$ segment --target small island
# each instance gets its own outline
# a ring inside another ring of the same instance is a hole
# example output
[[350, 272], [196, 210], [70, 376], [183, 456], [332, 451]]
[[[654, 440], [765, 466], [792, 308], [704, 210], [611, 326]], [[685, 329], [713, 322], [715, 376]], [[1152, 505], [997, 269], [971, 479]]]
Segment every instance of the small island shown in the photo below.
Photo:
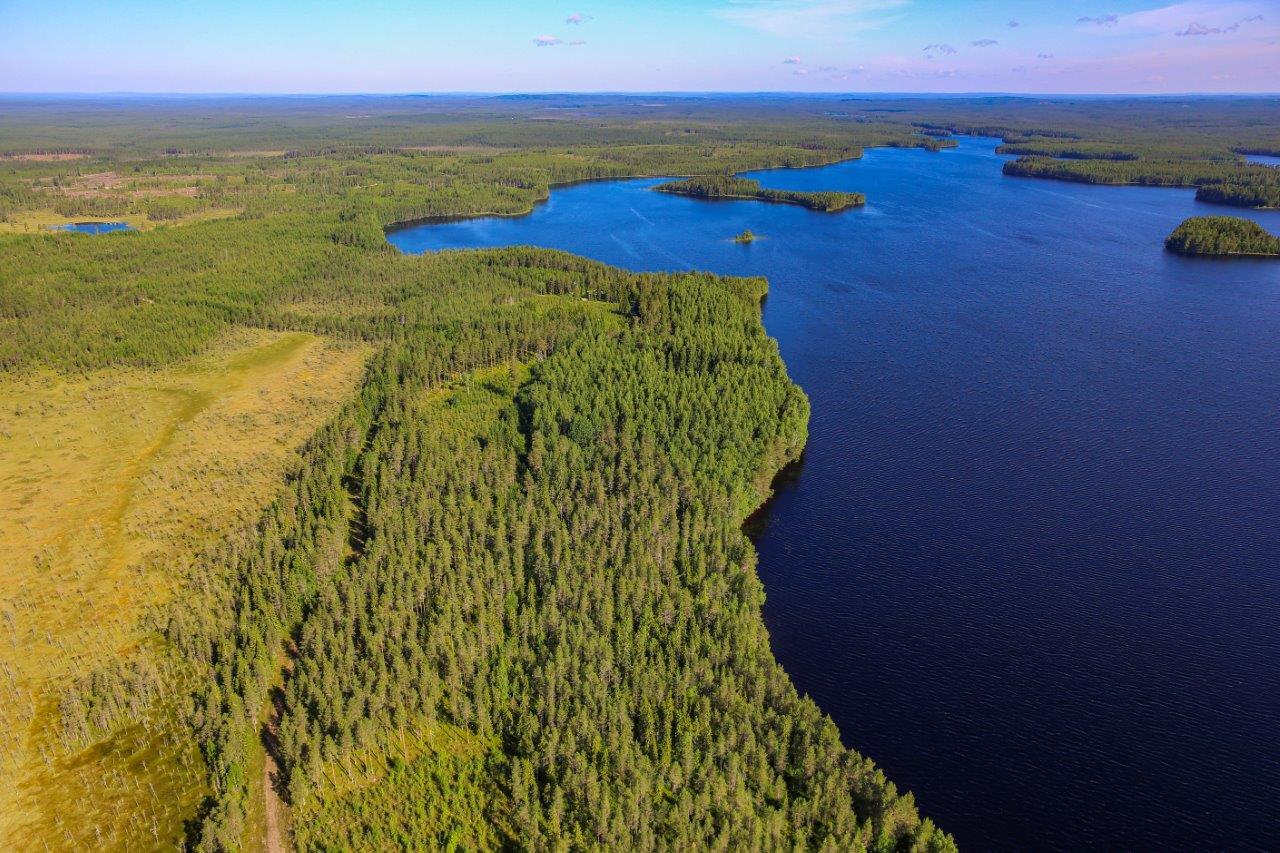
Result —
[[740, 244], [749, 244], [753, 242], [757, 239], [755, 234], [749, 229], [745, 229], [745, 230], [733, 238], [733, 242]]
[[1253, 221], [1237, 217], [1221, 216], [1204, 216], [1187, 218], [1170, 234], [1165, 243], [1167, 249], [1180, 254], [1198, 256], [1247, 256], [1280, 257], [1280, 237], [1271, 234]]
[[753, 200], [800, 205], [810, 209], [825, 212], [836, 212], [865, 204], [865, 194], [832, 191], [810, 192], [764, 189], [757, 180], [730, 176], [703, 176], [665, 183], [654, 187], [657, 191], [706, 199], [732, 199]]

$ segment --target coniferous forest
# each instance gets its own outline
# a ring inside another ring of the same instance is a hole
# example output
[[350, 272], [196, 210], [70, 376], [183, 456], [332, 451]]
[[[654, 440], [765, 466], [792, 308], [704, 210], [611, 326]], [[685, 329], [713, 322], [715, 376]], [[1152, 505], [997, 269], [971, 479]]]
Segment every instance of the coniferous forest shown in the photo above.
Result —
[[1190, 218], [1181, 223], [1166, 240], [1166, 248], [1179, 254], [1195, 255], [1226, 256], [1233, 255], [1280, 256], [1280, 239], [1255, 222], [1237, 217], [1209, 216]]
[[[662, 190], [709, 198], [750, 197], [832, 211], [864, 202], [861, 193], [787, 193], [731, 176], [744, 170], [837, 163], [876, 145], [942, 150], [939, 132], [992, 130], [1024, 146], [1009, 173], [1108, 181], [1132, 178], [1268, 199], [1274, 170], [1243, 164], [1233, 149], [1275, 144], [1224, 118], [1215, 137], [1193, 128], [1171, 143], [1191, 160], [1127, 156], [1110, 137], [1111, 104], [1049, 115], [958, 102], [884, 105], [757, 99], [674, 102], [659, 112], [603, 97], [588, 118], [545, 119], [545, 99], [339, 99], [114, 105], [15, 100], [0, 130], [0, 365], [6, 383], [138, 382], [160, 370], [182, 371], [238, 333], [303, 334], [364, 354], [359, 380], [300, 447], [291, 447], [284, 476], [230, 533], [192, 537], [181, 560], [146, 561], [108, 578], [121, 595], [162, 586], [123, 640], [88, 655], [57, 642], [63, 663], [38, 677], [3, 666], [4, 775], [18, 783], [0, 840], [17, 849], [162, 848], [256, 850], [275, 807], [286, 809], [298, 849], [795, 850], [947, 851], [956, 846], [809, 698], [800, 695], [773, 656], [761, 612], [764, 594], [743, 520], [768, 497], [773, 476], [804, 449], [810, 408], [760, 323], [767, 282], [701, 273], [632, 273], [559, 252], [522, 247], [404, 257], [387, 245], [384, 229], [421, 218], [526, 213], [557, 185], [603, 177], [693, 175]], [[184, 806], [169, 820], [131, 815], [108, 784], [144, 799], [163, 769], [155, 751], [116, 766], [125, 744], [162, 742]], [[57, 776], [79, 767], [104, 780], [85, 797], [116, 804], [70, 819], [42, 808]], [[1192, 249], [1229, 233], [1238, 252], [1264, 244], [1233, 226], [1193, 220], [1180, 227]], [[48, 605], [13, 596], [2, 603], [17, 655], [45, 633], [12, 626]], [[120, 219], [134, 230], [88, 237], [49, 230], [85, 218]], [[47, 580], [56, 548], [18, 569]], [[17, 402], [14, 422], [42, 414]]]
[[712, 200], [739, 199], [794, 204], [825, 212], [834, 212], [865, 204], [865, 195], [855, 193], [824, 191], [820, 192], [805, 192], [764, 189], [757, 180], [728, 176], [710, 176], [693, 178], [661, 184], [654, 188], [658, 191]]

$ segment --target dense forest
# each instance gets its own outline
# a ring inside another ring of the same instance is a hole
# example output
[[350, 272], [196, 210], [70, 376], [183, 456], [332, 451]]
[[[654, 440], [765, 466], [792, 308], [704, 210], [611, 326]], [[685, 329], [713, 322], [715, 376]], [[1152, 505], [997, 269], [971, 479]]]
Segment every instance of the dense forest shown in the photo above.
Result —
[[1237, 217], [1207, 216], [1188, 218], [1177, 227], [1166, 240], [1166, 246], [1170, 251], [1190, 255], [1225, 256], [1233, 255], [1280, 256], [1280, 238], [1271, 234], [1255, 222]]
[[[1253, 194], [1274, 184], [1237, 154], [1276, 148], [1273, 131], [1230, 102], [1204, 102], [1194, 123], [1148, 104], [905, 99], [672, 97], [657, 105], [621, 95], [434, 98], [5, 99], [0, 138], [0, 380], [51, 383], [92, 376], [128, 385], [144, 370], [181, 369], [236, 331], [310, 334], [371, 352], [357, 387], [293, 457], [285, 480], [234, 534], [193, 542], [188, 559], [108, 578], [119, 588], [160, 576], [175, 592], [146, 611], [137, 640], [104, 650], [111, 661], [40, 679], [20, 678], [0, 656], [0, 719], [9, 727], [0, 766], [30, 813], [0, 824], [0, 842], [16, 849], [187, 847], [220, 851], [259, 846], [273, 795], [292, 812], [292, 842], [302, 849], [392, 848], [953, 850], [954, 845], [817, 707], [797, 692], [770, 652], [753, 549], [740, 524], [768, 494], [771, 476], [804, 447], [809, 407], [759, 323], [766, 283], [704, 274], [632, 274], [557, 252], [520, 248], [403, 258], [388, 247], [383, 229], [424, 217], [525, 213], [559, 184], [604, 177], [684, 175], [694, 196], [763, 198], [832, 211], [863, 201], [856, 193], [779, 193], [731, 175], [747, 170], [838, 163], [871, 146], [949, 147], [951, 132], [995, 132], [1046, 169], [1142, 166], [1144, 175], [1210, 175], [1202, 190]], [[103, 784], [155, 798], [158, 779], [180, 779], [189, 811], [168, 825], [111, 807], [48, 817], [49, 767], [88, 768]], [[52, 233], [49, 227], [82, 218], [121, 218], [138, 230], [91, 237]], [[165, 737], [178, 744], [165, 759], [120, 760], [134, 743]], [[5, 598], [0, 612], [38, 612], [39, 602]], [[29, 641], [9, 625], [17, 655]]]
[[800, 205], [810, 209], [825, 212], [834, 212], [865, 204], [865, 196], [860, 193], [838, 192], [832, 191], [812, 192], [792, 191], [763, 188], [758, 180], [729, 176], [705, 176], [664, 183], [653, 187], [657, 191], [712, 200], [740, 199]]
[[1024, 156], [1003, 165], [1004, 174], [1013, 176], [1049, 178], [1085, 183], [1121, 185], [1128, 184], [1169, 187], [1196, 187], [1198, 200], [1244, 207], [1271, 207], [1280, 205], [1280, 169], [1237, 160], [1215, 159], [1150, 159], [1114, 153], [1089, 159], [1075, 158], [1056, 159], [1042, 156]]
[[[762, 282], [730, 282], [703, 276], [630, 276], [551, 253], [516, 250], [448, 260], [472, 287], [513, 280], [539, 292], [608, 300], [620, 314], [566, 316], [553, 311], [531, 326], [476, 325], [456, 339], [444, 358], [430, 337], [410, 333], [372, 366], [361, 398], [312, 446], [304, 472], [245, 551], [216, 554], [208, 572], [224, 566], [211, 606], [177, 612], [167, 631], [183, 654], [211, 672], [195, 703], [198, 732], [218, 783], [200, 832], [205, 847], [229, 846], [242, 830], [244, 745], [255, 738], [255, 714], [278, 670], [281, 644], [296, 648], [283, 695], [279, 743], [302, 846], [399, 846], [411, 839], [471, 847], [564, 845], [638, 848], [949, 845], [863, 759], [844, 750], [830, 721], [798, 696], [772, 658], [758, 613], [761, 593], [740, 521], [761, 498], [770, 472], [800, 451], [808, 409], [757, 322]], [[356, 761], [372, 783], [345, 797], [345, 766]], [[443, 401], [430, 396], [443, 377], [465, 376]]]
[[[1280, 174], [1276, 174], [1269, 179], [1258, 180], [1242, 183], [1232, 179], [1219, 183], [1200, 184], [1196, 192], [1196, 199], [1200, 201], [1249, 208], [1280, 208]], [[1272, 171], [1280, 173], [1280, 168]]]

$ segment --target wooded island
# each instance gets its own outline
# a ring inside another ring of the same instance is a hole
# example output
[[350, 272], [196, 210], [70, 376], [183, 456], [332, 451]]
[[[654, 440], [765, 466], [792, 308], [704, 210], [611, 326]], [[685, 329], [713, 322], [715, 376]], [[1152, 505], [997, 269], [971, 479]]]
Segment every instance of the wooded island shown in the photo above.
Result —
[[653, 188], [657, 191], [705, 199], [752, 200], [800, 205], [810, 209], [825, 212], [836, 212], [865, 204], [865, 196], [861, 193], [837, 192], [833, 191], [809, 192], [767, 189], [762, 187], [758, 180], [728, 176], [702, 176], [661, 184]]
[[1179, 254], [1209, 256], [1280, 256], [1280, 237], [1274, 236], [1253, 221], [1237, 217], [1217, 216], [1187, 218], [1166, 240], [1166, 248]]

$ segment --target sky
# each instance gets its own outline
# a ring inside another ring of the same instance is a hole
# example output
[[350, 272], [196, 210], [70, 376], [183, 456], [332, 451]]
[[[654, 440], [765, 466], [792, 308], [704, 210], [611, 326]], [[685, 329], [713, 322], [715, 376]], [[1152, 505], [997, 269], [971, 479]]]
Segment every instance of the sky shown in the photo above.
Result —
[[1095, 93], [1280, 92], [1280, 0], [1195, 0], [1173, 3], [1108, 0], [1016, 2], [1012, 0], [577, 0], [332, 1], [230, 0], [62, 0], [56, 3], [0, 0], [0, 92], [146, 92], [329, 93], [611, 91], [1001, 92], [1058, 94]]

